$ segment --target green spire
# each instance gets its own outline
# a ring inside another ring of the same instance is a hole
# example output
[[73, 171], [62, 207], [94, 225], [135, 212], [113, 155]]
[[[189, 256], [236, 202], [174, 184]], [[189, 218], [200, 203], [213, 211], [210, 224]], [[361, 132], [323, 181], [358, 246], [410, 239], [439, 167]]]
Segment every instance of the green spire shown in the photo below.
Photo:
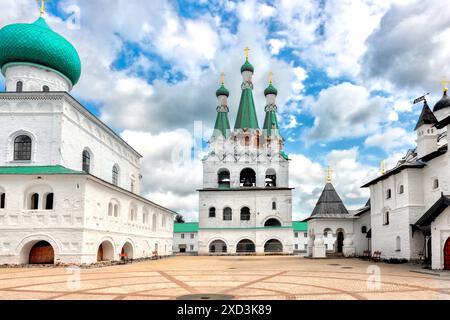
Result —
[[224, 136], [222, 137], [228, 138], [230, 130], [230, 125], [228, 117], [228, 112], [218, 111], [216, 120], [214, 128], [213, 137], [218, 137], [220, 134]]
[[272, 129], [276, 129], [279, 130], [279, 126], [278, 124], [276, 112], [274, 109], [268, 111], [266, 107], [266, 112], [263, 129], [265, 130], [267, 135], [270, 136], [272, 133]]
[[[241, 129], [246, 128], [253, 129], [257, 129], [259, 128], [255, 106], [252, 92], [253, 86], [250, 79], [245, 79], [241, 86], [242, 90], [239, 106], [238, 112], [234, 129]], [[247, 58], [245, 64], [241, 68], [241, 72], [248, 70], [253, 72], [253, 66], [248, 62]]]

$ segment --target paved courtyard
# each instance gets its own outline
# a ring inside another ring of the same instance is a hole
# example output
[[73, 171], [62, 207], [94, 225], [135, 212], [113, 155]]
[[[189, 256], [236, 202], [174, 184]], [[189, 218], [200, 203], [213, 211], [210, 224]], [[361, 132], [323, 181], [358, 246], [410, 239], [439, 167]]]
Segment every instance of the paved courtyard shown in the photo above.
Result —
[[293, 256], [228, 256], [224, 257], [178, 256], [155, 261], [149, 261], [117, 266], [91, 269], [81, 269], [78, 274], [63, 268], [0, 268], [0, 299], [172, 299], [189, 294], [221, 294], [230, 295], [237, 299], [424, 299], [450, 299], [450, 274], [443, 272], [439, 275], [416, 273], [421, 268], [409, 265], [392, 265], [381, 263], [372, 263], [356, 259], [334, 259], [314, 260]]

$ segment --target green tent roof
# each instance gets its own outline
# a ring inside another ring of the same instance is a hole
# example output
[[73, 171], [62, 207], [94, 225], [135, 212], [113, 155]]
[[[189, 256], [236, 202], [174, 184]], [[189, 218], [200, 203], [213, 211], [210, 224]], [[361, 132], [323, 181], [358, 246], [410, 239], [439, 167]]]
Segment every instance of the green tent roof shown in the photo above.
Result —
[[216, 135], [221, 134], [225, 137], [227, 137], [230, 131], [230, 125], [228, 117], [228, 112], [218, 112], [214, 128], [213, 136], [218, 136]]
[[192, 222], [188, 223], [174, 223], [174, 232], [176, 233], [180, 233], [197, 232], [199, 223], [197, 222]]
[[249, 87], [242, 90], [240, 102], [237, 116], [235, 125], [235, 129], [241, 129], [246, 128], [253, 129], [257, 129], [259, 128], [255, 106], [252, 91]]
[[62, 166], [9, 166], [5, 167], [0, 167], [0, 175], [36, 175], [57, 174], [86, 174], [83, 172], [77, 171], [66, 168]]
[[272, 133], [272, 129], [276, 129], [279, 130], [279, 126], [277, 120], [277, 116], [275, 111], [267, 111], [266, 114], [264, 122], [264, 127], [262, 128], [266, 130], [266, 134], [270, 136]]
[[308, 230], [308, 226], [307, 222], [295, 221], [292, 222], [294, 232], [295, 231], [301, 231], [306, 232]]
[[20, 23], [8, 25], [0, 29], [0, 67], [4, 73], [8, 64], [23, 63], [34, 64], [48, 68], [60, 73], [71, 81], [73, 86], [77, 83], [81, 74], [81, 64], [79, 56], [72, 44], [60, 35], [50, 29], [50, 28], [42, 17], [32, 23]]

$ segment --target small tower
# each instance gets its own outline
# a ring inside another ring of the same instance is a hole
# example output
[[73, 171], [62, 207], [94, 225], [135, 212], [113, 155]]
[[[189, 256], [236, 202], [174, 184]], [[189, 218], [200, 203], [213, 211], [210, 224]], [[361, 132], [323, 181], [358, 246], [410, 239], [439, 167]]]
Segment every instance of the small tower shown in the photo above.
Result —
[[216, 109], [217, 111], [217, 115], [213, 135], [211, 140], [212, 142], [221, 139], [223, 140], [228, 138], [230, 133], [230, 125], [228, 117], [229, 108], [228, 107], [228, 103], [229, 91], [224, 85], [224, 75], [222, 72], [221, 77], [221, 85], [216, 92], [216, 96], [218, 100], [218, 105]]
[[272, 82], [273, 75], [271, 71], [269, 74], [269, 83], [268, 87], [264, 90], [264, 94], [266, 98], [265, 117], [263, 129], [263, 133], [267, 141], [267, 146], [272, 147], [273, 151], [280, 152], [283, 148], [283, 140], [279, 132], [279, 127], [277, 119], [277, 114], [276, 97], [278, 92]]
[[60, 35], [51, 30], [42, 16], [44, 12], [44, 1], [42, 1], [41, 10], [41, 16], [33, 23], [19, 23], [8, 25], [0, 29], [0, 64], [1, 72], [5, 77], [6, 91], [10, 92], [61, 91], [70, 91], [74, 85], [78, 82], [81, 74], [81, 64], [80, 59], [76, 50], [71, 43]]
[[417, 123], [415, 129], [417, 136], [417, 147], [416, 152], [419, 159], [437, 150], [437, 129], [433, 127], [438, 121], [425, 100], [421, 114]]

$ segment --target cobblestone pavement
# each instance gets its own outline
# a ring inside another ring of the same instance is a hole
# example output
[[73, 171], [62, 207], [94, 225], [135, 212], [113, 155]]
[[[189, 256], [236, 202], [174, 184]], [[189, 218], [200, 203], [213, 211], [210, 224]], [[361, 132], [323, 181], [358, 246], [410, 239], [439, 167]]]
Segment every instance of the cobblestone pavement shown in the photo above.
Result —
[[149, 261], [123, 265], [91, 269], [39, 268], [0, 268], [0, 299], [175, 299], [179, 296], [190, 294], [219, 294], [232, 295], [236, 299], [429, 299], [450, 300], [450, 273], [425, 274], [411, 271], [421, 271], [420, 267], [406, 264], [396, 265], [369, 262], [356, 259], [327, 259], [315, 260], [294, 256], [225, 256], [221, 257], [203, 256], [178, 256], [155, 261]]

